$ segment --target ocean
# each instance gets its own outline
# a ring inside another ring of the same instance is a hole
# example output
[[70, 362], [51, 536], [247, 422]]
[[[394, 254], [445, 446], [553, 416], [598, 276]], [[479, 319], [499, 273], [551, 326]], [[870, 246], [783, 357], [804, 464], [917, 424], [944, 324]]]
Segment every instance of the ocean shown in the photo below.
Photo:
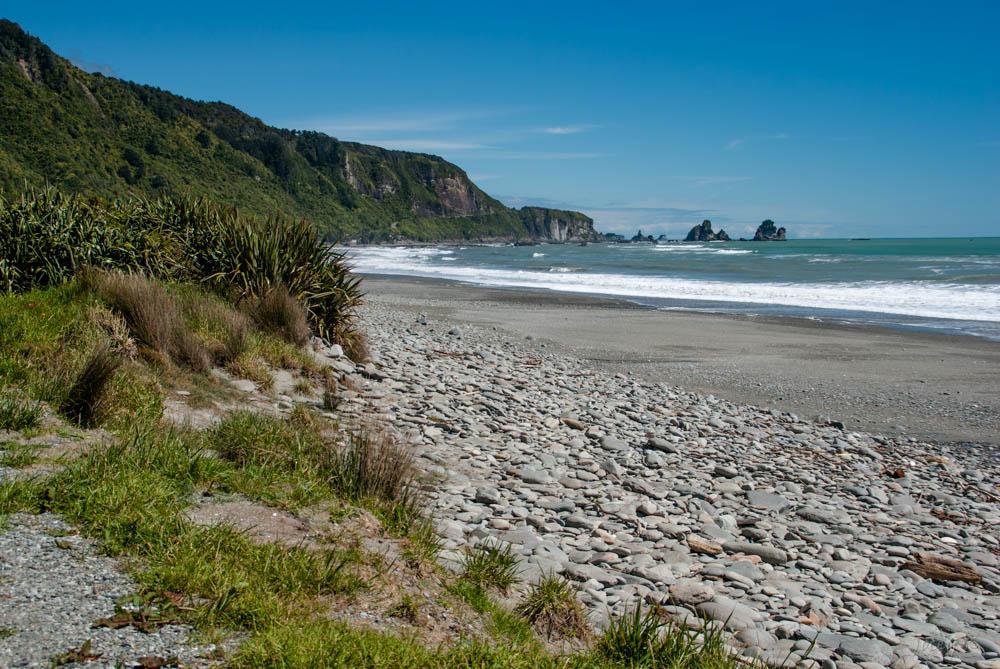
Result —
[[656, 308], [774, 316], [785, 316], [977, 336], [1000, 341], [1000, 237], [982, 238], [836, 240], [793, 240], [782, 242], [639, 243], [631, 244], [545, 244], [534, 246], [489, 245], [483, 246], [356, 247], [345, 250], [357, 272], [441, 278], [494, 287], [513, 287], [619, 297]]

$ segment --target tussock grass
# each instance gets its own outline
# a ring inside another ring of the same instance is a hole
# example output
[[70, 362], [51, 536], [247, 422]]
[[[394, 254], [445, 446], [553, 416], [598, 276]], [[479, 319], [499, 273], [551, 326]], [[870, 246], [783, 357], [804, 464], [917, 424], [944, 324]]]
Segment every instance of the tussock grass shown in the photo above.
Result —
[[266, 331], [274, 332], [286, 341], [300, 347], [307, 343], [311, 334], [306, 310], [289, 292], [285, 285], [280, 284], [270, 288], [260, 296], [250, 298], [247, 305], [250, 313], [259, 327]]
[[343, 445], [322, 435], [323, 423], [317, 423], [318, 418], [299, 409], [288, 420], [247, 411], [233, 412], [205, 434], [205, 444], [226, 459], [245, 469], [277, 475], [294, 476], [334, 495], [373, 507], [388, 527], [404, 533], [415, 527], [422, 516], [415, 483], [417, 473], [412, 454], [406, 448], [383, 433], [356, 431], [348, 434]]
[[721, 627], [716, 625], [706, 625], [700, 633], [671, 621], [664, 621], [655, 607], [645, 609], [638, 603], [626, 609], [622, 616], [612, 619], [606, 631], [598, 638], [593, 651], [596, 658], [620, 666], [655, 669], [666, 667], [682, 669], [733, 669], [737, 667], [762, 666], [739, 661], [726, 650], [724, 637]]
[[555, 574], [545, 576], [532, 587], [515, 609], [515, 613], [522, 617], [537, 630], [549, 638], [586, 638], [589, 634], [589, 627], [587, 623], [586, 614], [576, 595], [575, 588], [564, 578]]
[[339, 340], [343, 347], [345, 355], [350, 359], [356, 362], [367, 362], [370, 358], [370, 351], [367, 339], [360, 331], [353, 331], [339, 338]]
[[1, 396], [0, 401], [0, 430], [21, 431], [37, 429], [41, 425], [42, 407], [38, 402], [27, 402], [11, 396]]
[[472, 548], [467, 550], [464, 556], [462, 578], [475, 585], [485, 590], [492, 589], [505, 593], [519, 581], [519, 561], [509, 544], [503, 544], [489, 540], [484, 540]]
[[82, 368], [78, 371], [68, 389], [59, 408], [61, 414], [78, 425], [85, 427], [92, 427], [98, 424], [102, 416], [108, 412], [107, 397], [112, 378], [122, 364], [120, 356], [114, 352], [108, 344], [102, 342], [94, 348]]
[[176, 302], [164, 287], [139, 275], [131, 275], [86, 268], [81, 274], [81, 286], [92, 290], [116, 312], [124, 318], [134, 338], [142, 345], [160, 354], [167, 354], [171, 346], [171, 341], [178, 319]]
[[179, 289], [179, 297], [182, 311], [191, 330], [201, 338], [216, 363], [224, 365], [236, 359], [249, 350], [251, 325], [248, 317], [220, 298], [182, 285]]
[[166, 357], [196, 372], [204, 372], [211, 366], [212, 358], [202, 342], [193, 332], [183, 317], [177, 298], [159, 283], [144, 276], [89, 270], [83, 273], [82, 284], [90, 287], [117, 312], [123, 316], [136, 340], [153, 353], [161, 357]]
[[387, 433], [367, 430], [356, 430], [350, 434], [346, 445], [342, 448], [328, 450], [321, 466], [329, 472], [338, 491], [349, 498], [358, 499], [371, 498], [407, 507], [416, 506], [414, 481], [416, 477], [416, 469], [412, 453]]

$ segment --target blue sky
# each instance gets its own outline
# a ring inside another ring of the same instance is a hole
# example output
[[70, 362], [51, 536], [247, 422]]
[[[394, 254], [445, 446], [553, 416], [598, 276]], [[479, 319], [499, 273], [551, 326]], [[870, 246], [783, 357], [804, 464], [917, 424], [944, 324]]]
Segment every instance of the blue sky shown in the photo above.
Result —
[[513, 205], [532, 203], [577, 208], [594, 216], [601, 230], [678, 235], [706, 217], [735, 236], [749, 234], [763, 218], [772, 218], [798, 237], [1000, 235], [1000, 2], [903, 3], [710, 3], [479, 3], [132, 3], [18, 3], [5, 14], [81, 65], [199, 99], [221, 99], [278, 126], [323, 130], [337, 137], [438, 154], [459, 164], [488, 192]]

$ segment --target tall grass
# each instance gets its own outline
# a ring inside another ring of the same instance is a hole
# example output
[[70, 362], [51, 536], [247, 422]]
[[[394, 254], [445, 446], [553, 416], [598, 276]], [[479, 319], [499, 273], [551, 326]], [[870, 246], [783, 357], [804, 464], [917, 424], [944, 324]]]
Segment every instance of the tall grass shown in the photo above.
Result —
[[101, 343], [92, 352], [73, 380], [60, 407], [60, 412], [75, 423], [84, 427], [94, 427], [103, 411], [108, 388], [112, 378], [121, 365], [121, 358], [105, 343]]
[[135, 196], [111, 201], [64, 194], [52, 188], [27, 192], [12, 200], [0, 198], [0, 292], [18, 292], [63, 283], [86, 266], [134, 272], [161, 279], [201, 282], [226, 295], [240, 299], [260, 298], [281, 285], [305, 308], [313, 330], [320, 335], [349, 347], [355, 339], [354, 312], [361, 299], [360, 280], [350, 272], [343, 256], [331, 250], [308, 223], [278, 216], [265, 220], [252, 218], [202, 198], [169, 197], [149, 198]]

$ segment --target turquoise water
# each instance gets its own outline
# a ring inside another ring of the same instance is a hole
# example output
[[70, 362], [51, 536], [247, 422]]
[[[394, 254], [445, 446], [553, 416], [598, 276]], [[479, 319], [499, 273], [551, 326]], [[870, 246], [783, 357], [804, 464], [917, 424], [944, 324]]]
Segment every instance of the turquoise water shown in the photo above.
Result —
[[481, 285], [519, 287], [622, 297], [660, 308], [791, 316], [975, 335], [1000, 340], [1000, 237], [986, 238], [838, 240], [798, 240], [758, 243], [743, 242], [647, 244], [559, 244], [527, 246], [356, 247], [348, 251], [358, 272], [412, 275], [464, 281]]

